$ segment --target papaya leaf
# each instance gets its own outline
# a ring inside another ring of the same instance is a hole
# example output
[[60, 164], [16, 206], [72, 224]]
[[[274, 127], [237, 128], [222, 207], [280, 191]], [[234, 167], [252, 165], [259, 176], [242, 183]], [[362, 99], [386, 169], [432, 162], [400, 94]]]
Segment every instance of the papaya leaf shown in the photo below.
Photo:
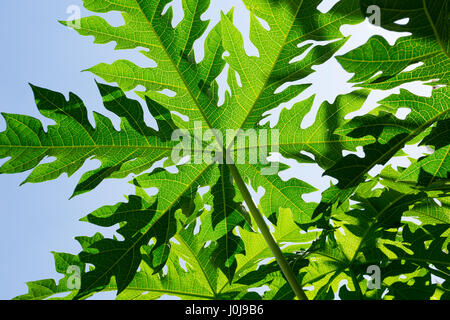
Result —
[[[77, 196], [95, 189], [106, 178], [126, 179], [135, 186], [135, 194], [126, 196], [127, 201], [99, 208], [81, 220], [102, 228], [117, 227], [117, 233], [109, 239], [100, 234], [76, 237], [83, 250], [76, 256], [55, 252], [56, 271], [65, 276], [60, 281], [44, 280], [28, 283], [29, 292], [16, 299], [86, 299], [100, 291], [117, 291], [117, 299], [159, 299], [167, 295], [188, 299], [334, 299], [422, 299], [449, 298], [449, 172], [448, 1], [342, 0], [325, 11], [317, 9], [323, 1], [263, 0], [243, 0], [250, 15], [249, 38], [257, 53], [248, 55], [243, 35], [233, 22], [234, 11], [223, 13], [215, 26], [203, 18], [210, 9], [210, 0], [181, 0], [182, 19], [175, 25], [172, 0], [83, 0], [84, 7], [95, 14], [63, 25], [74, 26], [81, 36], [93, 36], [95, 44], [115, 43], [116, 50], [138, 49], [151, 65], [144, 68], [129, 60], [100, 63], [86, 70], [114, 86], [97, 83], [105, 108], [120, 118], [120, 130], [108, 117], [94, 112], [92, 124], [82, 98], [32, 86], [39, 113], [55, 123], [45, 128], [39, 120], [25, 115], [3, 114], [7, 129], [0, 133], [0, 159], [8, 158], [0, 168], [0, 173], [31, 172], [24, 182], [37, 183], [76, 173], [88, 159], [100, 160], [99, 168], [84, 173], [71, 196]], [[362, 23], [370, 4], [380, 9], [381, 26], [389, 30], [410, 32], [391, 46], [383, 37], [374, 36], [365, 44], [337, 58], [343, 68], [353, 74], [354, 91], [314, 107], [315, 95], [286, 108], [282, 107], [312, 87], [305, 79], [313, 73], [316, 66], [332, 59], [348, 40], [341, 31], [345, 25]], [[300, 179], [282, 179], [279, 173], [290, 166], [267, 157], [277, 154], [301, 164], [316, 164], [333, 182], [321, 195], [321, 203], [307, 202], [303, 196], [318, 190]], [[419, 96], [403, 89], [379, 101], [379, 106], [365, 115], [346, 120], [348, 115], [363, 108], [372, 90], [388, 90], [413, 81], [427, 82], [434, 86], [430, 96]], [[405, 155], [405, 145], [427, 146], [429, 153], [411, 161], [407, 168], [386, 165], [396, 157]], [[101, 14], [119, 11], [125, 23], [113, 27]], [[80, 285], [72, 285], [68, 267], [79, 268]], [[151, 128], [146, 124], [143, 107], [147, 107], [158, 128]], [[317, 111], [314, 121], [306, 129], [302, 125], [312, 111]], [[267, 122], [266, 115], [279, 111], [277, 122]], [[256, 202], [250, 187], [265, 191]], [[193, 44], [203, 45], [204, 55], [199, 59]], [[371, 270], [379, 270], [370, 283], [366, 275]], [[385, 166], [379, 175], [369, 173], [377, 166]], [[397, 113], [406, 108], [410, 112], [402, 119]], [[127, 96], [133, 90], [143, 102]], [[223, 96], [219, 94], [222, 85], [228, 85]], [[406, 24], [398, 24], [398, 19], [410, 19]], [[443, 279], [439, 285], [432, 277]]]

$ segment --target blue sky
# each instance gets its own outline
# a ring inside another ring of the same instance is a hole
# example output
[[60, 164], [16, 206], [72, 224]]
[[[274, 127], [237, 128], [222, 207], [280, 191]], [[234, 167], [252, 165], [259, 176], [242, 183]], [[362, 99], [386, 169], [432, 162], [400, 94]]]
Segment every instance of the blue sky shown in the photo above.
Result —
[[[119, 58], [126, 58], [140, 64], [148, 63], [135, 50], [115, 51], [114, 44], [95, 45], [90, 37], [82, 37], [57, 22], [68, 18], [67, 8], [72, 5], [82, 6], [82, 0], [2, 0], [0, 6], [0, 40], [2, 47], [0, 54], [0, 73], [2, 77], [0, 89], [0, 112], [27, 114], [39, 118], [46, 124], [51, 123], [40, 116], [34, 103], [29, 83], [66, 94], [71, 90], [82, 98], [90, 111], [94, 110], [110, 115], [103, 107], [92, 74], [80, 71], [102, 62], [110, 63]], [[0, 176], [0, 194], [2, 222], [0, 228], [0, 299], [8, 299], [27, 292], [26, 281], [48, 278], [59, 278], [54, 269], [52, 251], [79, 253], [79, 248], [73, 237], [81, 235], [91, 235], [101, 229], [77, 220], [99, 207], [124, 200], [123, 195], [133, 193], [132, 187], [124, 181], [109, 180], [90, 193], [68, 200], [83, 170], [69, 178], [65, 175], [56, 180], [44, 183], [19, 186], [29, 173]], [[326, 65], [317, 68], [317, 74], [311, 77], [315, 85], [300, 98], [319, 92], [317, 103], [327, 98], [331, 103], [337, 94], [350, 92], [350, 85], [344, 83], [350, 78], [334, 60]], [[220, 16], [220, 10], [228, 11], [234, 4], [236, 11], [235, 22], [248, 39], [248, 12], [239, 0], [212, 0], [212, 7], [204, 17], [216, 21]], [[322, 189], [328, 186], [329, 179], [321, 176], [321, 170], [306, 165], [302, 167], [297, 166], [283, 175], [302, 177], [316, 187]], [[371, 34], [380, 33], [379, 29], [366, 23], [357, 28], [349, 26], [345, 31], [356, 35], [349, 40], [344, 50], [348, 50], [366, 41]], [[374, 102], [384, 96], [374, 92], [364, 110], [375, 107]], [[122, 21], [118, 15], [106, 15], [114, 25]], [[98, 164], [90, 160], [82, 169], [93, 168]], [[5, 122], [0, 118], [0, 131], [5, 130]], [[201, 40], [195, 46], [201, 57]], [[246, 47], [252, 53], [252, 45], [247, 40]], [[415, 85], [415, 90], [427, 93], [419, 86]], [[308, 199], [318, 199], [318, 192]], [[313, 111], [309, 116], [310, 121], [314, 119]], [[83, 17], [88, 12], [82, 10]], [[396, 38], [388, 34], [390, 40]]]

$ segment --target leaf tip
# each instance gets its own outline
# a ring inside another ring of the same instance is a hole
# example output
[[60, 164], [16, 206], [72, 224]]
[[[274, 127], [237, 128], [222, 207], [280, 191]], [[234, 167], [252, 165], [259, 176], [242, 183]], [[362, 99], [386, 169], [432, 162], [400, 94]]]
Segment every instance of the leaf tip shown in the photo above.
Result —
[[234, 14], [235, 7], [233, 5], [230, 10], [226, 13], [225, 13], [222, 9], [220, 13], [221, 14], [221, 18], [229, 22], [233, 22], [232, 21]]
[[68, 26], [68, 21], [62, 20], [57, 20], [57, 22], [65, 26]]

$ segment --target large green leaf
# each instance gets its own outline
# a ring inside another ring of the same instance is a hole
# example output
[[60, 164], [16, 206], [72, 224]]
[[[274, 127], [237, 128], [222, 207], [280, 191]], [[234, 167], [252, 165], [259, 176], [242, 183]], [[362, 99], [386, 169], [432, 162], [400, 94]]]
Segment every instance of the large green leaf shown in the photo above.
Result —
[[[98, 0], [85, 2], [85, 8], [95, 12], [121, 11], [126, 23], [119, 27], [111, 27], [103, 18], [91, 17], [81, 19], [78, 32], [83, 35], [93, 35], [98, 43], [117, 42], [116, 49], [146, 48], [144, 55], [154, 61], [158, 67], [150, 68], [141, 68], [129, 61], [119, 60], [110, 65], [100, 64], [89, 70], [109, 82], [115, 82], [125, 90], [132, 90], [141, 84], [146, 90], [140, 94], [169, 109], [187, 116], [189, 121], [185, 122], [174, 116], [173, 121], [177, 126], [195, 131], [195, 121], [202, 121], [202, 127], [220, 130], [254, 128], [262, 118], [263, 113], [293, 98], [306, 89], [308, 85], [292, 86], [280, 93], [275, 92], [282, 84], [305, 77], [313, 72], [312, 66], [326, 61], [345, 43], [338, 28], [344, 24], [361, 22], [357, 0], [340, 3], [324, 16], [316, 9], [320, 1], [295, 3], [287, 1], [281, 5], [269, 1], [245, 2], [251, 13], [250, 39], [259, 51], [259, 57], [250, 57], [245, 53], [241, 34], [231, 21], [231, 16], [223, 14], [221, 22], [212, 29], [205, 41], [205, 58], [197, 63], [193, 56], [192, 45], [205, 31], [207, 24], [199, 18], [208, 7], [208, 1], [183, 1], [184, 16], [182, 22], [173, 29], [171, 24], [172, 14], [171, 8], [164, 12], [167, 2], [150, 3], [143, 1], [118, 1], [113, 4]], [[203, 176], [206, 171], [214, 170], [215, 165], [197, 165], [184, 169], [182, 165], [177, 176], [166, 173], [166, 177], [160, 179], [153, 174], [137, 177], [136, 183], [143, 188], [159, 187], [158, 206], [163, 206], [172, 199], [178, 199], [186, 190], [182, 181], [191, 181], [193, 186], [213, 186], [213, 225], [221, 230], [222, 236], [214, 239], [218, 245], [213, 257], [231, 281], [236, 267], [235, 254], [245, 253], [241, 240], [231, 231], [244, 223], [238, 203], [233, 204], [233, 193], [225, 192], [226, 196], [220, 194], [230, 188], [226, 167], [220, 166], [219, 175], [209, 179]], [[244, 164], [239, 170], [256, 186], [264, 186], [266, 194], [261, 201], [263, 211], [276, 216], [279, 207], [294, 207], [298, 221], [306, 221], [314, 205], [306, 205], [299, 195], [316, 190], [303, 182], [291, 180], [289, 191], [279, 177], [261, 175], [261, 165]], [[224, 105], [218, 107], [218, 87], [216, 79], [225, 66], [225, 62], [229, 65], [228, 78], [231, 94], [226, 96]], [[318, 45], [297, 46], [307, 40], [329, 41]], [[268, 22], [270, 30], [266, 30], [256, 16]], [[322, 132], [328, 131], [321, 121], [316, 130]], [[171, 97], [160, 92], [166, 88], [174, 93]], [[305, 57], [294, 63], [293, 59], [304, 53]], [[229, 148], [219, 143], [219, 148]], [[222, 54], [226, 51], [227, 55], [222, 60]]]

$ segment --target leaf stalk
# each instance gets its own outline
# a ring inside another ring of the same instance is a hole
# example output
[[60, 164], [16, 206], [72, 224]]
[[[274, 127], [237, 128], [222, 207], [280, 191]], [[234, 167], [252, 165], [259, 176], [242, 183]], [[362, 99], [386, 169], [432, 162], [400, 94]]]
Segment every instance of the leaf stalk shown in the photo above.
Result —
[[299, 283], [296, 276], [288, 263], [276, 241], [270, 231], [270, 230], [263, 217], [253, 200], [244, 181], [237, 168], [234, 164], [228, 164], [231, 173], [249, 209], [251, 214], [270, 249], [274, 256], [291, 288], [299, 300], [309, 300]]

